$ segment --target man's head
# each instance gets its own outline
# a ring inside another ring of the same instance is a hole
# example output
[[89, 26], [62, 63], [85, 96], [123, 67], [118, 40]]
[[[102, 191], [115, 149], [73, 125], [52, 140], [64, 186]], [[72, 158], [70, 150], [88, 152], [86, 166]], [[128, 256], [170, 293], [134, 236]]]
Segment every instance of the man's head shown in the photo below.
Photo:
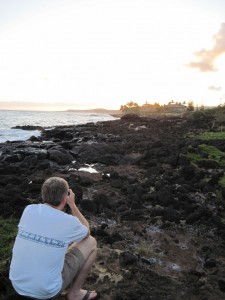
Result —
[[68, 193], [69, 188], [68, 184], [63, 178], [57, 177], [51, 177], [46, 180], [42, 186], [41, 193], [43, 202], [46, 203], [47, 203], [53, 206], [59, 206], [62, 201]]

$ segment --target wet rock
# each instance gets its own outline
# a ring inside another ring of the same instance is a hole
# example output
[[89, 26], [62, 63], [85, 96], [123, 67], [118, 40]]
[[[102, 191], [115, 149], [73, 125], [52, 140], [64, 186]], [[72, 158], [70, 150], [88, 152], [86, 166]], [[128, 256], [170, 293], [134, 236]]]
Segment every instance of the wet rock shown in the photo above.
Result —
[[32, 135], [29, 139], [29, 141], [34, 142], [41, 142], [42, 141], [41, 137], [33, 136]]
[[114, 146], [110, 145], [108, 145], [105, 143], [96, 143], [94, 144], [85, 144], [81, 145], [77, 151], [77, 156], [84, 162], [89, 164], [99, 162], [97, 163], [102, 163], [107, 165], [116, 164], [118, 163], [119, 159], [118, 155], [113, 154], [116, 152]]
[[135, 114], [126, 114], [120, 118], [122, 119], [120, 120], [125, 121], [138, 121], [142, 118], [141, 117]]
[[49, 159], [59, 164], [59, 165], [63, 165], [71, 163], [73, 159], [72, 155], [69, 152], [62, 148], [57, 148], [55, 149], [51, 149], [47, 152], [49, 152]]
[[82, 199], [80, 203], [81, 208], [86, 211], [95, 213], [96, 211], [96, 206], [95, 202], [91, 199]]
[[220, 167], [219, 163], [214, 160], [207, 159], [203, 159], [198, 161], [198, 165], [203, 168], [207, 168], [212, 169], [218, 168]]
[[39, 126], [23, 125], [25, 126], [18, 126], [12, 127], [12, 129], [16, 129], [29, 130], [33, 131], [34, 130], [38, 130], [42, 131], [45, 129], [43, 127]]
[[26, 156], [22, 162], [21, 165], [22, 167], [26, 167], [27, 168], [36, 166], [39, 162], [39, 161], [36, 155], [29, 155], [31, 156]]
[[204, 264], [204, 268], [211, 269], [211, 268], [215, 268], [217, 265], [216, 261], [213, 259], [208, 259]]
[[219, 287], [222, 292], [225, 293], [225, 280], [223, 279], [219, 279], [218, 282]]
[[157, 203], [162, 206], [169, 206], [173, 203], [174, 199], [174, 195], [167, 189], [163, 187], [164, 188], [161, 188], [158, 192], [156, 198], [157, 196]]
[[181, 215], [180, 213], [172, 208], [154, 208], [151, 213], [152, 218], [153, 217], [158, 216], [162, 216], [164, 221], [176, 222], [177, 224], [180, 221]]
[[128, 220], [132, 221], [137, 220], [142, 220], [144, 219], [143, 216], [144, 215], [146, 214], [144, 209], [137, 209], [133, 210], [127, 210], [123, 212], [121, 212], [121, 220]]
[[22, 158], [26, 156], [33, 156], [35, 155], [39, 160], [47, 158], [48, 154], [47, 150], [46, 149], [42, 149], [34, 147], [24, 147], [22, 148], [18, 148], [13, 152], [17, 155], [20, 155]]
[[24, 157], [20, 154], [14, 154], [10, 155], [7, 155], [5, 156], [3, 161], [7, 162], [12, 163], [18, 162], [23, 160]]
[[134, 264], [138, 262], [138, 258], [137, 255], [134, 254], [129, 251], [123, 251], [125, 252], [121, 253], [119, 258], [121, 265], [126, 265], [124, 266]]
[[203, 220], [203, 219], [207, 221], [212, 216], [212, 212], [211, 211], [204, 208], [200, 208], [194, 212], [187, 217], [187, 222], [188, 224], [192, 224], [198, 221]]
[[188, 180], [193, 179], [194, 175], [195, 177], [196, 168], [192, 165], [186, 165], [188, 166], [184, 166], [181, 171], [181, 175], [185, 178], [184, 179]]

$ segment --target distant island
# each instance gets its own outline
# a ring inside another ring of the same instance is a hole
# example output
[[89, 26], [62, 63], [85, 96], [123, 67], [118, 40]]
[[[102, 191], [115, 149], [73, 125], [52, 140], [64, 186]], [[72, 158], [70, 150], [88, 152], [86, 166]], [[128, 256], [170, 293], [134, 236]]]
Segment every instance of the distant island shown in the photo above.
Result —
[[103, 113], [113, 115], [111, 114], [116, 115], [120, 115], [121, 113], [121, 111], [119, 110], [112, 110], [101, 108], [97, 108], [95, 109], [86, 109], [88, 110], [84, 109], [83, 110], [79, 109], [81, 110], [77, 109], [70, 109], [65, 111], [70, 112], [79, 112], [94, 113]]

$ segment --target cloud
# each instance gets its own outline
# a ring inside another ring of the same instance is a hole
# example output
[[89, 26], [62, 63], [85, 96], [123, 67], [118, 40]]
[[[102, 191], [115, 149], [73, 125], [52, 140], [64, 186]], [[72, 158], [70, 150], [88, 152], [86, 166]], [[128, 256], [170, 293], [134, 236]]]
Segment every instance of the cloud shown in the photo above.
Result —
[[217, 57], [225, 53], [225, 23], [222, 23], [220, 29], [217, 34], [213, 37], [214, 42], [214, 46], [209, 50], [203, 49], [195, 53], [194, 53], [197, 59], [197, 61], [190, 62], [187, 66], [192, 68], [196, 68], [200, 70], [198, 71], [205, 72], [209, 72], [218, 70], [214, 67], [214, 63]]
[[209, 86], [208, 89], [214, 91], [221, 91], [222, 87], [221, 89], [221, 86]]

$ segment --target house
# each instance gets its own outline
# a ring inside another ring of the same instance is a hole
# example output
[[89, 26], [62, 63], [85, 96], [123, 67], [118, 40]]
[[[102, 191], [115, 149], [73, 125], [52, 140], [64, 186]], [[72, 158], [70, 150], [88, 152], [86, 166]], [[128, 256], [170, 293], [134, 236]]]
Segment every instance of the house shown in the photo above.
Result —
[[156, 112], [158, 107], [157, 106], [157, 105], [150, 104], [146, 102], [145, 104], [140, 107], [140, 112], [143, 113], [151, 113]]
[[184, 105], [180, 103], [176, 102], [172, 102], [174, 101], [170, 102], [166, 105], [164, 105], [164, 111], [172, 113], [182, 113], [186, 111], [187, 111], [187, 107]]

